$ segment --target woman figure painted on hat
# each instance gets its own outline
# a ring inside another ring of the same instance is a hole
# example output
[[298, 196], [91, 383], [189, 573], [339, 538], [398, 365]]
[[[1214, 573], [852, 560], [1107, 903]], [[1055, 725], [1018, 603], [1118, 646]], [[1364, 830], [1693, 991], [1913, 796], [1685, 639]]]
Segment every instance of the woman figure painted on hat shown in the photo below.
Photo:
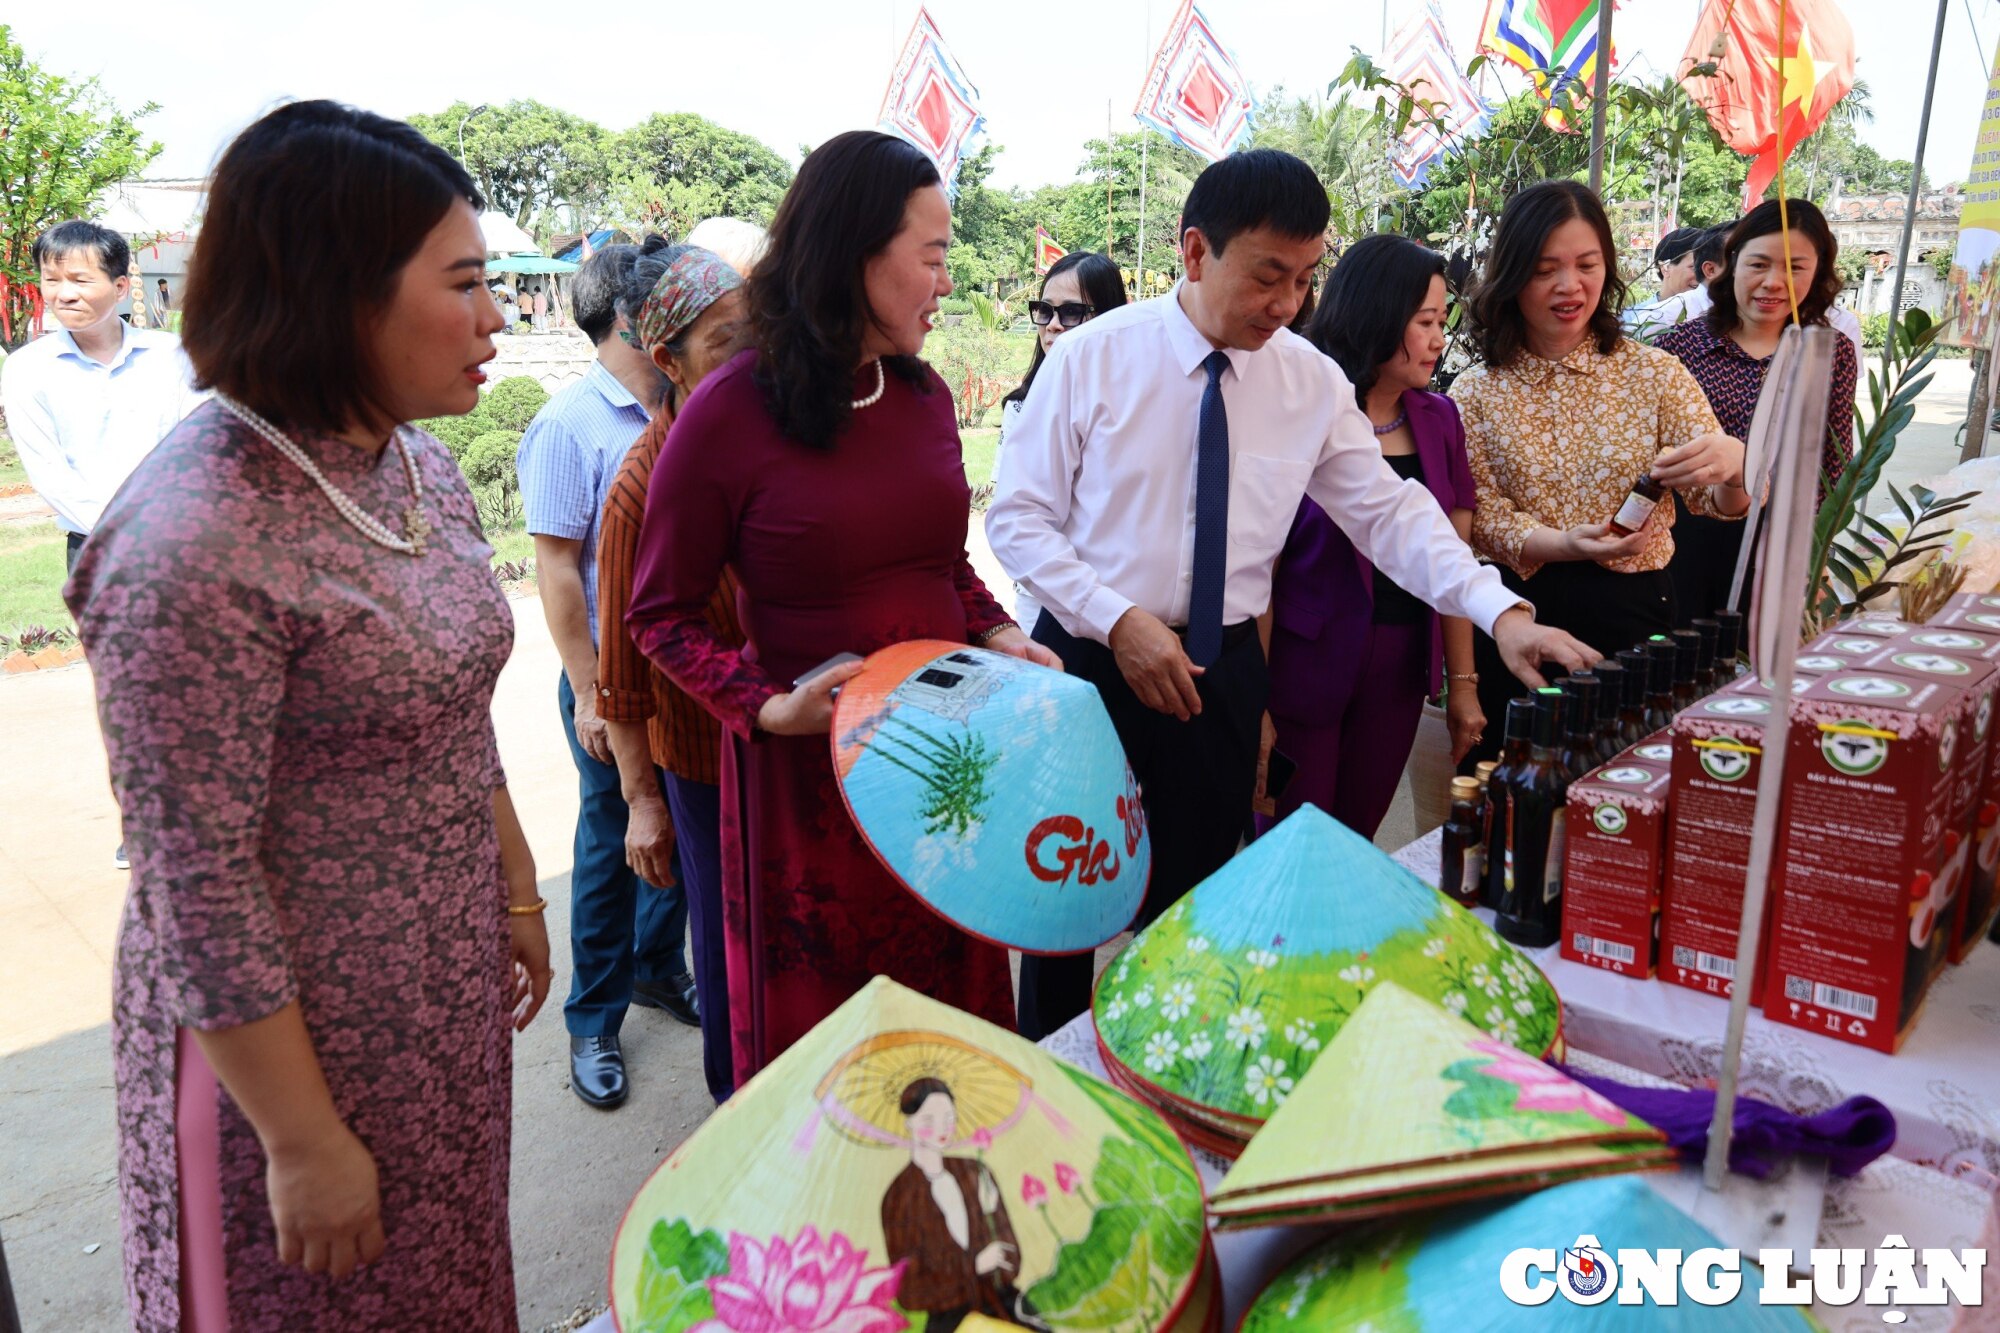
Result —
[[909, 1131], [910, 1164], [894, 1179], [883, 1199], [881, 1215], [890, 1260], [907, 1264], [896, 1299], [905, 1310], [928, 1312], [929, 1333], [951, 1333], [972, 1312], [1021, 1327], [1046, 1328], [1013, 1284], [1020, 1272], [1020, 1250], [997, 1180], [982, 1161], [944, 1153], [959, 1137], [957, 1106], [950, 1086], [941, 1079], [927, 1076], [911, 1082], [901, 1095], [900, 1107]]

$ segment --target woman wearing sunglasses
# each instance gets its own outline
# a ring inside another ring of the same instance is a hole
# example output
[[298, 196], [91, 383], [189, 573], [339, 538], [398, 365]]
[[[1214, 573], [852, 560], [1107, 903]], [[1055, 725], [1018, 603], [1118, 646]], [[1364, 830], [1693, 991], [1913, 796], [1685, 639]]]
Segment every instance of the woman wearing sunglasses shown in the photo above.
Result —
[[[1039, 334], [1028, 369], [1020, 385], [1002, 401], [1000, 436], [995, 450], [994, 477], [998, 477], [999, 459], [1009, 431], [1018, 416], [1040, 368], [1060, 334], [1128, 302], [1122, 275], [1114, 262], [1103, 253], [1075, 252], [1057, 260], [1045, 277], [1040, 298], [1029, 303], [1029, 315]], [[1031, 633], [1040, 610], [1018, 583], [1015, 587], [1015, 619]]]

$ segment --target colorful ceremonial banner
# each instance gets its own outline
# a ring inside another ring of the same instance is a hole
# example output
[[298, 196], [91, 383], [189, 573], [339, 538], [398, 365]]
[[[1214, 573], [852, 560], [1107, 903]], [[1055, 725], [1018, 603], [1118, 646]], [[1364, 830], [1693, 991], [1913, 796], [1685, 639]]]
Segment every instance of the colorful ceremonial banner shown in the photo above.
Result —
[[926, 10], [920, 8], [891, 76], [878, 118], [878, 128], [908, 140], [932, 158], [949, 193], [956, 195], [956, 173], [962, 159], [986, 124], [978, 104], [979, 94]]
[[1753, 159], [1743, 192], [1746, 208], [1761, 200], [1786, 155], [1821, 124], [1854, 84], [1856, 48], [1852, 30], [1835, 0], [1741, 0], [1707, 0], [1680, 64], [1682, 83], [1693, 100], [1703, 107], [1720, 138], [1732, 149]]
[[1213, 162], [1226, 156], [1252, 134], [1255, 104], [1234, 55], [1225, 47], [1193, 0], [1184, 0], [1149, 68], [1135, 112], [1137, 119]]
[[1398, 181], [1407, 189], [1422, 186], [1432, 165], [1451, 152], [1456, 142], [1482, 131], [1490, 113], [1464, 75], [1445, 31], [1443, 18], [1435, 0], [1429, 0], [1414, 11], [1393, 37], [1386, 58], [1390, 78], [1407, 88], [1421, 107], [1391, 150], [1390, 164]]
[[[1493, 55], [1529, 74], [1538, 95], [1548, 106], [1543, 119], [1553, 129], [1570, 130], [1569, 110], [1582, 106], [1594, 84], [1597, 56], [1598, 0], [1489, 0], [1477, 50]], [[1615, 68], [1615, 48], [1610, 57]]]
[[1035, 271], [1038, 276], [1045, 276], [1057, 261], [1065, 257], [1067, 253], [1044, 228], [1037, 226], [1035, 234]]
[[1970, 172], [1966, 178], [1959, 236], [1949, 285], [1949, 321], [1941, 340], [1960, 346], [1984, 348], [1992, 344], [1996, 294], [2000, 294], [2000, 223], [2000, 49], [1996, 53]]

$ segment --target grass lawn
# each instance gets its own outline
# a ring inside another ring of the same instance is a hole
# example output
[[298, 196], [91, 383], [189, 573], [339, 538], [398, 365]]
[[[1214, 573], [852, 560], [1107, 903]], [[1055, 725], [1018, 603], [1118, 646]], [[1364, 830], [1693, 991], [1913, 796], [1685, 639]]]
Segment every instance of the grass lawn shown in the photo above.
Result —
[[38, 624], [53, 629], [69, 629], [71, 621], [59, 594], [64, 578], [66, 538], [53, 521], [0, 524], [0, 633], [11, 634], [26, 626]]
[[968, 482], [975, 491], [992, 480], [996, 452], [1000, 433], [997, 426], [967, 428], [961, 431], [964, 462]]
[[26, 482], [26, 472], [10, 439], [4, 431], [0, 429], [0, 487]]
[[501, 534], [488, 533], [488, 540], [494, 548], [494, 563], [527, 561], [534, 555], [533, 537], [526, 533], [524, 521], [521, 525]]

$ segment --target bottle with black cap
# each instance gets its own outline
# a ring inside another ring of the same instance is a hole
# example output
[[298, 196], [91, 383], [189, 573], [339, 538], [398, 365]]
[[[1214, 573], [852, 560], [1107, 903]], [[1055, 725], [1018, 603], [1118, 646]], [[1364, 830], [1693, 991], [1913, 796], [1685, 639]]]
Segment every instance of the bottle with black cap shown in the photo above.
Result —
[[1496, 909], [1511, 885], [1511, 864], [1508, 853], [1509, 787], [1514, 770], [1527, 761], [1536, 708], [1535, 697], [1531, 695], [1511, 700], [1507, 706], [1502, 746], [1497, 764], [1490, 774], [1487, 785], [1488, 811], [1487, 825], [1488, 835], [1483, 904]]
[[1699, 685], [1703, 696], [1713, 693], [1729, 683], [1729, 679], [1722, 674], [1718, 657], [1721, 628], [1720, 622], [1711, 617], [1693, 619], [1689, 626], [1698, 634], [1700, 642], [1699, 663]]
[[1713, 617], [1719, 624], [1717, 651], [1717, 663], [1725, 684], [1742, 677], [1749, 670], [1739, 659], [1739, 654], [1745, 646], [1742, 635], [1744, 625], [1742, 613], [1734, 610], [1718, 610]]
[[1565, 804], [1569, 781], [1558, 756], [1557, 743], [1564, 703], [1561, 690], [1547, 687], [1537, 690], [1528, 755], [1509, 779], [1508, 857], [1511, 863], [1511, 880], [1496, 911], [1495, 928], [1502, 937], [1519, 946], [1539, 948], [1555, 943], [1560, 933]]
[[1568, 780], [1575, 781], [1594, 769], [1598, 763], [1594, 729], [1597, 712], [1597, 698], [1600, 687], [1595, 677], [1586, 673], [1576, 673], [1560, 679], [1559, 685], [1564, 697], [1562, 739], [1559, 751]]
[[1667, 728], [1672, 724], [1676, 711], [1673, 692], [1673, 681], [1677, 653], [1673, 642], [1664, 635], [1653, 635], [1643, 645], [1648, 658], [1648, 684], [1645, 711], [1645, 723], [1648, 734]]
[[1599, 764], [1608, 762], [1625, 749], [1628, 744], [1622, 739], [1619, 714], [1625, 686], [1625, 669], [1615, 659], [1605, 658], [1589, 672], [1598, 680], [1597, 718], [1594, 733]]
[[1700, 634], [1690, 629], [1675, 629], [1669, 636], [1674, 648], [1674, 674], [1672, 688], [1672, 697], [1676, 714], [1698, 701], [1702, 696], [1698, 683], [1700, 644]]
[[1639, 743], [1656, 728], [1648, 729], [1646, 714], [1646, 699], [1651, 669], [1649, 656], [1641, 649], [1628, 649], [1617, 652], [1616, 661], [1623, 669], [1622, 694], [1618, 704], [1618, 736], [1623, 746], [1628, 747]]

